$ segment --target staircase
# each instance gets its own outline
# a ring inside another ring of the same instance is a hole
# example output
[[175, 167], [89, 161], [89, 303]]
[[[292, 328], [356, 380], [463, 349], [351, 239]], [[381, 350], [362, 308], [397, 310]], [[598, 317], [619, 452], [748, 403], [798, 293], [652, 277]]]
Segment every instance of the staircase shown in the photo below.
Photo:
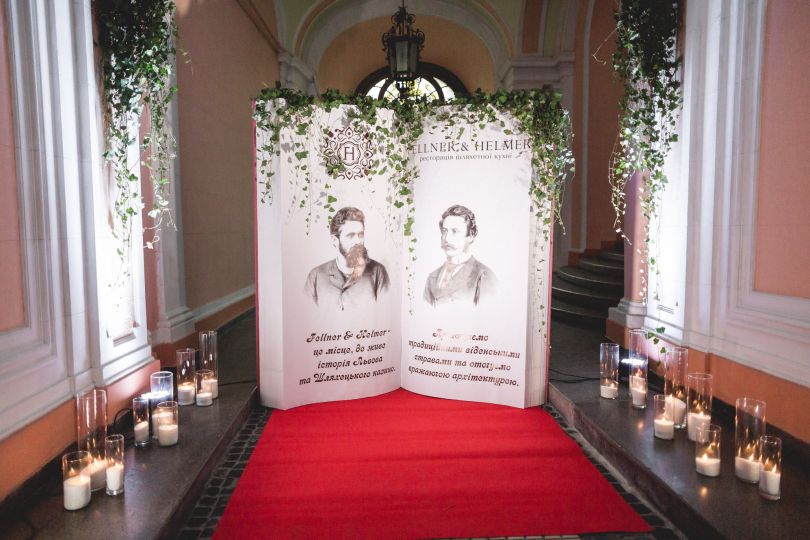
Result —
[[618, 250], [606, 249], [601, 250], [596, 257], [580, 257], [578, 264], [574, 266], [567, 266], [554, 273], [552, 279], [552, 291], [551, 314], [552, 320], [563, 321], [578, 325], [605, 330], [605, 321], [608, 315], [608, 308], [618, 304], [623, 295], [624, 279], [624, 255], [620, 247]]

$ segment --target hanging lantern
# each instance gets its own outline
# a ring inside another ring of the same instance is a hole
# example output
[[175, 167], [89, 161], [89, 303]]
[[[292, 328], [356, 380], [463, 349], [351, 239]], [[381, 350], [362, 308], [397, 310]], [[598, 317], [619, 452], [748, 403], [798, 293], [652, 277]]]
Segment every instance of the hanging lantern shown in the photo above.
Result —
[[398, 82], [409, 82], [417, 79], [418, 64], [421, 50], [424, 45], [425, 36], [422, 31], [413, 28], [414, 16], [406, 11], [404, 1], [392, 18], [392, 27], [382, 35], [383, 49], [386, 53], [390, 72], [390, 78]]

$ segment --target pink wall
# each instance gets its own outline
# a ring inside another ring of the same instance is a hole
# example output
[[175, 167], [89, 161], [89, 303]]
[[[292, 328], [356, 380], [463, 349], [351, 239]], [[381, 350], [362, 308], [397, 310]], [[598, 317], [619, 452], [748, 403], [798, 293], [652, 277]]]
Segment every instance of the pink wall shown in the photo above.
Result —
[[0, 9], [0, 300], [0, 332], [20, 326], [25, 323], [19, 209], [12, 111], [12, 103], [7, 28], [4, 9]]
[[[602, 241], [616, 240], [613, 224], [615, 216], [610, 201], [610, 188], [608, 180], [608, 171], [612, 150], [616, 140], [618, 120], [618, 102], [622, 94], [622, 85], [613, 81], [611, 57], [615, 49], [615, 40], [612, 33], [615, 29], [615, 21], [613, 17], [614, 2], [598, 1], [594, 4], [590, 34], [589, 77], [588, 100], [588, 127], [587, 216], [586, 249], [599, 249]], [[598, 47], [599, 51], [596, 56], [600, 61], [594, 60], [593, 55]], [[581, 56], [577, 56], [576, 62], [581, 62]], [[574, 84], [581, 85], [581, 79]]]
[[251, 99], [266, 85], [273, 85], [278, 77], [277, 57], [238, 3], [232, 0], [212, 0], [204, 1], [178, 0], [176, 4], [180, 39], [178, 44], [189, 56], [178, 58], [179, 145], [187, 303], [190, 308], [195, 308], [250, 285], [254, 280], [253, 245], [253, 136]]
[[764, 292], [810, 298], [810, 281], [808, 271], [810, 263], [810, 162], [807, 158], [807, 149], [810, 144], [810, 108], [806, 102], [810, 92], [810, 59], [801, 45], [807, 43], [807, 30], [810, 26], [810, 3], [803, 0], [783, 0], [767, 4], [762, 78], [760, 147], [756, 221], [755, 289]]
[[[360, 23], [338, 35], [325, 51], [321, 59], [318, 74], [319, 90], [323, 91], [329, 88], [335, 88], [347, 93], [352, 93], [360, 82], [369, 74], [386, 65], [385, 55], [381, 47], [368, 45], [378, 43], [382, 34], [390, 27], [390, 17], [381, 17]], [[420, 15], [417, 26], [428, 36], [441, 36], [430, 41], [430, 47], [426, 46], [422, 56], [423, 61], [437, 64], [451, 71], [462, 81], [470, 92], [479, 87], [490, 92], [495, 89], [494, 73], [492, 59], [484, 43], [473, 33], [457, 24], [435, 17]]]

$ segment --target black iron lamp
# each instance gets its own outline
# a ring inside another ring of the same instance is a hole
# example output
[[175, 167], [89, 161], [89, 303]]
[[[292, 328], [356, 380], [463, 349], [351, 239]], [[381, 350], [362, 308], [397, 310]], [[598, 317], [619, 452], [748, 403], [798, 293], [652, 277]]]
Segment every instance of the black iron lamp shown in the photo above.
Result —
[[396, 13], [391, 17], [392, 25], [388, 32], [382, 34], [382, 40], [387, 57], [390, 71], [390, 78], [397, 82], [397, 86], [401, 94], [407, 93], [408, 84], [417, 78], [418, 67], [420, 52], [424, 45], [425, 35], [421, 30], [413, 28], [414, 16], [407, 12], [404, 0]]

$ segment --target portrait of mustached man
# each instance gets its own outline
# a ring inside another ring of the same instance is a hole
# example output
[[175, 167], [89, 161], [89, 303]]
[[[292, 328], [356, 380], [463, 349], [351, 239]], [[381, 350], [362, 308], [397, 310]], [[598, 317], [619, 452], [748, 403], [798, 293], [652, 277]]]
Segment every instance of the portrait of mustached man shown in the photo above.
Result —
[[478, 228], [474, 213], [467, 207], [460, 205], [453, 205], [443, 213], [439, 222], [439, 229], [441, 233], [441, 246], [447, 256], [444, 264], [429, 274], [425, 284], [424, 299], [432, 306], [455, 303], [470, 304], [477, 307], [482, 301], [492, 298], [495, 294], [497, 283], [495, 275], [490, 268], [479, 261], [472, 255], [471, 246], [478, 234]]
[[337, 252], [334, 258], [310, 270], [304, 289], [317, 305], [321, 307], [335, 306], [341, 310], [364, 306], [377, 301], [378, 297], [389, 287], [389, 278], [385, 267], [380, 263], [370, 258], [364, 244], [365, 218], [363, 211], [353, 207], [343, 207], [336, 212], [330, 221], [330, 232]]

